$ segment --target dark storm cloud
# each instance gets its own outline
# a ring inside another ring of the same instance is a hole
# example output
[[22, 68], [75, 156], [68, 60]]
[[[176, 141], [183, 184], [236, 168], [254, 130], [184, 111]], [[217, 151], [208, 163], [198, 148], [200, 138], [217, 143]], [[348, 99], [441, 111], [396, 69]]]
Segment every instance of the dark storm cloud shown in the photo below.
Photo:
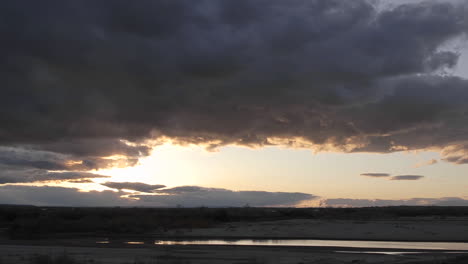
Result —
[[223, 189], [203, 188], [204, 192], [192, 192], [180, 194], [152, 195], [144, 195], [132, 196], [132, 198], [126, 198], [124, 192], [103, 191], [79, 192], [78, 189], [70, 188], [41, 186], [43, 187], [31, 186], [19, 186], [10, 185], [6, 186], [0, 186], [0, 201], [4, 204], [23, 204], [57, 206], [137, 206], [170, 207], [180, 206], [191, 207], [206, 206], [210, 207], [231, 206], [243, 206], [247, 204], [254, 206], [266, 206], [270, 205], [285, 206], [294, 205], [300, 202], [317, 198], [311, 194], [299, 193], [249, 191], [241, 191], [237, 192]]
[[392, 180], [419, 180], [423, 178], [424, 178], [424, 176], [418, 175], [397, 175], [399, 176], [394, 176], [389, 179]]
[[150, 193], [158, 189], [160, 189], [166, 187], [165, 185], [153, 185], [137, 182], [104, 182], [106, 183], [101, 183], [101, 185], [114, 189], [122, 190], [123, 189], [132, 190], [141, 192]]
[[84, 180], [88, 180], [94, 178], [105, 178], [109, 176], [107, 176], [89, 173], [83, 172], [50, 172], [46, 170], [36, 169], [23, 169], [0, 166], [0, 184], [13, 183], [33, 183], [51, 181], [58, 181], [77, 180], [81, 181]]
[[[368, 1], [312, 0], [285, 1], [279, 0], [237, 1], [150, 1], [144, 0], [88, 1], [4, 1], [0, 7], [0, 84], [2, 95], [0, 99], [0, 144], [9, 148], [34, 152], [35, 158], [20, 156], [1, 158], [3, 164], [45, 169], [75, 171], [136, 164], [140, 158], [149, 154], [148, 139], [167, 137], [182, 143], [206, 144], [211, 148], [227, 144], [258, 146], [276, 144], [338, 150], [346, 152], [389, 152], [406, 149], [446, 148], [443, 153], [447, 161], [464, 164], [468, 129], [467, 121], [468, 80], [437, 74], [456, 65], [459, 54], [442, 48], [449, 41], [467, 36], [467, 3], [444, 3], [432, 1], [400, 5], [390, 9], [377, 11]], [[118, 155], [118, 161], [103, 158]], [[451, 148], [462, 154], [454, 157]]]
[[391, 175], [387, 173], [363, 173], [359, 175], [362, 175], [360, 176], [373, 177], [379, 178], [382, 177], [388, 177]]
[[339, 207], [361, 207], [384, 206], [398, 206], [402, 205], [411, 206], [432, 206], [430, 205], [439, 206], [468, 206], [468, 200], [457, 197], [446, 197], [442, 198], [415, 198], [403, 200], [385, 200], [377, 199], [373, 200], [369, 199], [347, 199], [343, 198], [331, 199], [327, 199], [323, 200], [322, 204], [326, 206]]

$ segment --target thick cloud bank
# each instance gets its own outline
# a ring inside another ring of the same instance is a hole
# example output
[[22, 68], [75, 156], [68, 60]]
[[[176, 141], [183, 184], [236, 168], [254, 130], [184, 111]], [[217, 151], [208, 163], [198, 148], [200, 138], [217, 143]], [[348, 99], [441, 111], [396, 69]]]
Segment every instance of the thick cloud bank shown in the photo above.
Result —
[[468, 80], [445, 74], [456, 65], [459, 53], [444, 49], [448, 42], [466, 37], [468, 22], [467, 1], [456, 3], [433, 1], [397, 5], [390, 9], [378, 10], [367, 0], [301, 0], [293, 1], [273, 0], [181, 1], [163, 0], [159, 1], [139, 0], [91, 1], [28, 0], [1, 2], [0, 7], [0, 85], [1, 89], [0, 106], [0, 163], [8, 166], [53, 170], [83, 171], [116, 166], [131, 166], [150, 152], [149, 139], [168, 138], [178, 142], [204, 144], [212, 148], [227, 144], [258, 146], [277, 144], [352, 152], [389, 152], [407, 149], [439, 149], [447, 162], [468, 163]]
[[445, 197], [443, 198], [415, 198], [404, 200], [387, 200], [377, 199], [373, 200], [367, 199], [347, 199], [343, 198], [333, 199], [327, 199], [322, 201], [321, 204], [324, 206], [339, 207], [362, 207], [385, 206], [401, 206], [399, 205], [411, 206], [468, 206], [468, 200], [457, 197]]
[[138, 206], [161, 207], [170, 207], [181, 206], [190, 207], [207, 206], [211, 207], [242, 206], [248, 205], [253, 206], [293, 206], [301, 202], [311, 200], [317, 198], [316, 196], [304, 193], [270, 192], [252, 191], [232, 191], [224, 189], [202, 188], [204, 187], [190, 186], [190, 192], [187, 187], [177, 187], [163, 192], [159, 195], [136, 195], [129, 197], [123, 196], [129, 194], [124, 192], [102, 191], [80, 192], [76, 189], [72, 188], [41, 186], [43, 187], [31, 186], [22, 186], [9, 185], [5, 186], [0, 186], [0, 204], [22, 204], [52, 206]]

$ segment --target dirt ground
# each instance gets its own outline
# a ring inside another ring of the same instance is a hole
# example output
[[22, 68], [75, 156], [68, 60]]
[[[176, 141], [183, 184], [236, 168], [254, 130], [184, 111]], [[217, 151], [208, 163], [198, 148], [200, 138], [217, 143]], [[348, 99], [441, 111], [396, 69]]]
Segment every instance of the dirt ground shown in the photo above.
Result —
[[318, 263], [326, 264], [363, 263], [395, 264], [432, 263], [436, 264], [447, 263], [468, 263], [468, 258], [455, 254], [435, 254], [393, 255], [346, 253], [337, 253], [332, 249], [303, 248], [297, 247], [289, 248], [244, 246], [240, 247], [232, 246], [181, 246], [145, 248], [113, 248], [79, 247], [43, 246], [13, 245], [0, 245], [0, 258], [3, 264], [15, 263], [20, 264], [27, 264], [34, 255], [58, 256], [65, 254], [82, 263], [109, 264], [136, 263], [141, 264], [146, 263], [150, 264], [157, 263], [181, 264], [216, 263], [225, 264], [229, 263], [244, 264], [255, 264]]

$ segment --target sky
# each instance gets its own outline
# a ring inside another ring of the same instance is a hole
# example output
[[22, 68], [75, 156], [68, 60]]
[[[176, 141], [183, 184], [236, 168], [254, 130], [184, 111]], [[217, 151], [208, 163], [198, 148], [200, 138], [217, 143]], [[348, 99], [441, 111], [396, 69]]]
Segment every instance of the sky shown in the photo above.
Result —
[[468, 205], [468, 2], [455, 0], [419, 1], [356, 0], [352, 1], [326, 0], [190, 1], [186, 0], [46, 1], [1, 2], [0, 15], [0, 92], [0, 204], [23, 204], [65, 206], [151, 206], [155, 207], [240, 206], [317, 206]]

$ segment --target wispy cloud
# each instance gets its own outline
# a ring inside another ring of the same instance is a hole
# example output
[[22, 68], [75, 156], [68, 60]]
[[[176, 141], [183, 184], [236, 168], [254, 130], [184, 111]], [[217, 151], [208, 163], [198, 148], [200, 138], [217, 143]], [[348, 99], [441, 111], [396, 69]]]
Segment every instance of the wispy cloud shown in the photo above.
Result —
[[401, 175], [391, 176], [391, 174], [387, 173], [363, 173], [359, 175], [363, 176], [377, 178], [383, 178], [391, 180], [419, 180], [425, 177], [421, 175]]
[[414, 165], [414, 168], [418, 168], [420, 167], [432, 165], [438, 163], [438, 160], [434, 159], [432, 159], [430, 160], [418, 163]]

